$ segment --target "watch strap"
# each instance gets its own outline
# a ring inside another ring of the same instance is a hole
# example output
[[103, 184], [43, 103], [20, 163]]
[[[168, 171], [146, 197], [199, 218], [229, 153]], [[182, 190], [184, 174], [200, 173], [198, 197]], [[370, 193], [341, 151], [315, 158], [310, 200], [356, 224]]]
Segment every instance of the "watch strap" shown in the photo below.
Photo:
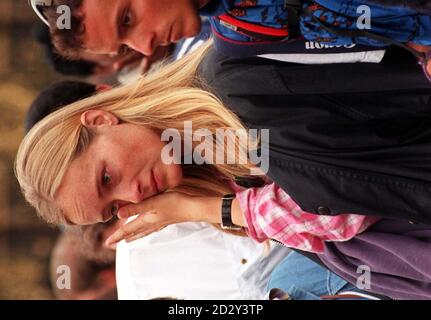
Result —
[[243, 228], [236, 225], [232, 222], [232, 217], [231, 213], [232, 207], [232, 201], [236, 198], [235, 194], [228, 194], [224, 196], [223, 196], [222, 200], [221, 213], [221, 219], [222, 221], [221, 226], [223, 229], [230, 230], [240, 230]]

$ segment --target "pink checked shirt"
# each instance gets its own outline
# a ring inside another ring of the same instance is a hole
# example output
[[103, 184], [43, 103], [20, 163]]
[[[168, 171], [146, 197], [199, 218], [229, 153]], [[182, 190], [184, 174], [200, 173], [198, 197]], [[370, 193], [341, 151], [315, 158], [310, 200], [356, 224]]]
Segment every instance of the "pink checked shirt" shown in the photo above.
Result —
[[273, 183], [260, 188], [254, 188], [244, 189], [235, 185], [236, 196], [239, 201], [247, 226], [246, 230], [249, 236], [259, 242], [262, 242], [268, 239], [274, 239], [289, 247], [321, 254], [324, 250], [324, 241], [346, 241], [365, 230], [380, 219], [376, 217], [372, 217], [353, 214], [346, 214], [335, 216], [326, 216], [313, 214], [305, 212], [293, 201], [291, 197], [278, 186]]

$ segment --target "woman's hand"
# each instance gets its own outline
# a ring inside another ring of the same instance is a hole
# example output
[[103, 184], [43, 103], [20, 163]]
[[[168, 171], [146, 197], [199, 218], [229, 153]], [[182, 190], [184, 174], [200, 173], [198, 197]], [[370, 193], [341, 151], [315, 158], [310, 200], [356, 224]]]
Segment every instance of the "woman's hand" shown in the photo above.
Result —
[[423, 68], [427, 78], [431, 81], [431, 46], [427, 46], [415, 44], [413, 43], [408, 43], [408, 47], [409, 46], [417, 51], [425, 54], [426, 56], [426, 65], [423, 66]]
[[194, 197], [175, 192], [168, 192], [150, 198], [138, 204], [133, 204], [122, 207], [119, 211], [118, 216], [121, 220], [132, 216], [139, 215], [136, 219], [122, 226], [107, 239], [106, 246], [113, 247], [119, 242], [124, 239], [128, 242], [144, 237], [152, 233], [160, 230], [169, 225], [189, 221], [197, 221], [213, 223], [217, 223], [221, 219], [217, 216], [220, 214], [221, 199], [216, 197]]

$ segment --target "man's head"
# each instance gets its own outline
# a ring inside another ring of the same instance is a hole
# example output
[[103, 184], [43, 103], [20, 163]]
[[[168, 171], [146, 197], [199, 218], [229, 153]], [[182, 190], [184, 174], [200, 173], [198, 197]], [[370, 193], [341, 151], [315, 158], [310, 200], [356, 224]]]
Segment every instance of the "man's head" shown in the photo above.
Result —
[[[79, 228], [67, 229], [59, 238], [52, 252], [50, 265], [51, 281], [53, 292], [56, 298], [62, 300], [117, 300], [116, 290], [115, 267], [115, 252], [104, 247], [104, 243], [106, 236], [112, 233], [111, 228], [115, 227], [116, 220], [109, 224], [89, 226], [85, 228]], [[64, 268], [65, 265], [70, 269], [70, 288], [58, 287], [59, 272], [59, 268]]]
[[32, 104], [26, 116], [25, 123], [25, 130], [27, 132], [38, 122], [49, 114], [57, 110], [62, 107], [95, 94], [98, 86], [78, 81], [63, 81], [52, 85], [46, 89], [42, 91]]
[[[34, 28], [34, 36], [44, 51], [46, 60], [49, 66], [56, 71], [64, 75], [71, 76], [89, 77], [92, 76], [107, 76], [107, 77], [115, 75], [123, 68], [141, 62], [144, 56], [141, 54], [131, 50], [126, 55], [118, 56], [95, 54], [84, 52], [80, 53], [80, 59], [78, 60], [65, 58], [58, 54], [52, 43], [49, 28], [43, 24]], [[159, 56], [153, 58], [163, 58]]]
[[68, 227], [66, 232], [71, 235], [72, 244], [80, 253], [84, 258], [97, 264], [110, 266], [115, 264], [115, 250], [107, 246], [106, 245], [106, 240], [120, 227], [126, 222], [115, 218], [105, 223], [100, 223], [84, 226]]
[[[82, 50], [99, 54], [113, 54], [124, 53], [130, 48], [148, 56], [151, 55], [158, 46], [165, 46], [171, 43], [176, 42], [183, 38], [195, 36], [200, 30], [201, 22], [198, 12], [199, 7], [203, 6], [209, 0], [176, 0], [173, 4], [172, 0], [54, 0], [54, 6], [44, 9], [44, 15], [48, 17], [53, 38], [53, 42], [59, 52], [66, 56], [76, 58]], [[58, 5], [68, 5], [72, 12], [71, 29], [57, 29], [57, 23], [58, 15], [57, 10]]]
[[48, 65], [55, 71], [61, 74], [71, 76], [80, 76], [85, 77], [93, 75], [96, 69], [97, 65], [96, 61], [78, 60], [73, 60], [64, 58], [57, 53], [52, 44], [51, 39], [50, 32], [48, 27], [44, 25], [39, 25], [34, 28], [34, 37], [43, 50], [45, 56], [45, 60]]

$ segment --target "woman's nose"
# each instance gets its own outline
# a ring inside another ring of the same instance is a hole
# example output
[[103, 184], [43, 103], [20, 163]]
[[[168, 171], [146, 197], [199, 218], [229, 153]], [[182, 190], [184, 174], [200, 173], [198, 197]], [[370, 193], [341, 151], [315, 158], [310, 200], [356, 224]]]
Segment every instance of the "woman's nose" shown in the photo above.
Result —
[[[128, 186], [124, 185], [117, 196], [117, 198], [120, 202], [124, 201], [128, 203], [132, 203], [136, 204], [142, 202], [143, 200], [143, 196], [141, 188], [138, 182]], [[120, 205], [121, 207], [121, 202]]]

